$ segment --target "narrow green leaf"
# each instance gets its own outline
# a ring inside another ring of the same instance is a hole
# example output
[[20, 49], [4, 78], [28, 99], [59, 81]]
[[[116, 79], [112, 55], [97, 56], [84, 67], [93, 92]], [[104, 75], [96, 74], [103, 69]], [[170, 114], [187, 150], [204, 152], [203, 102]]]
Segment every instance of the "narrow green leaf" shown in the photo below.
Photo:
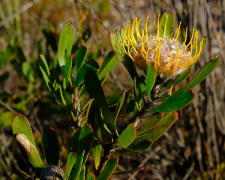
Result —
[[69, 32], [71, 28], [71, 25], [70, 24], [66, 24], [63, 28], [61, 33], [58, 47], [58, 59], [61, 70], [65, 78], [65, 52], [67, 41], [67, 37]]
[[107, 65], [115, 55], [114, 51], [110, 51], [106, 56], [103, 62], [99, 72], [101, 72]]
[[132, 93], [131, 90], [129, 90], [125, 93], [125, 97], [124, 102], [122, 108], [122, 122], [124, 122], [124, 119], [126, 115], [129, 103], [130, 103], [130, 98], [132, 97]]
[[85, 46], [80, 46], [78, 50], [76, 59], [76, 63], [77, 73], [80, 69], [80, 68], [84, 62], [85, 59], [87, 54], [87, 47]]
[[95, 72], [93, 71], [87, 71], [84, 78], [85, 85], [90, 97], [91, 98], [95, 98], [96, 105], [99, 105], [101, 107], [102, 111], [103, 114], [106, 119], [107, 117], [107, 119], [114, 128], [115, 128], [114, 124], [114, 120], [111, 114], [108, 106], [106, 100], [105, 96], [103, 91], [99, 80]]
[[76, 154], [71, 152], [68, 154], [67, 160], [67, 164], [66, 167], [65, 176], [69, 176], [73, 167], [74, 164], [76, 160]]
[[95, 176], [94, 176], [93, 172], [91, 172], [87, 174], [87, 176], [86, 180], [96, 180]]
[[137, 143], [133, 143], [129, 146], [126, 148], [130, 151], [135, 152], [140, 152], [145, 150], [151, 146], [153, 142], [151, 140], [147, 139], [144, 140]]
[[123, 171], [115, 171], [114, 170], [113, 175], [122, 175], [131, 173], [142, 170], [145, 168], [143, 167], [139, 167], [134, 169]]
[[57, 136], [55, 130], [51, 127], [50, 127], [46, 129], [43, 134], [43, 141], [45, 153], [48, 165], [58, 165], [59, 161], [59, 144]]
[[136, 105], [139, 111], [141, 109], [142, 101], [144, 96], [143, 94], [146, 89], [146, 88], [141, 78], [137, 75], [137, 76], [134, 77], [134, 98], [135, 96]]
[[160, 20], [158, 29], [159, 35], [160, 37], [164, 37], [164, 33], [166, 37], [170, 38], [173, 31], [174, 23], [174, 13], [172, 11], [168, 11], [166, 12], [165, 12], [162, 16]]
[[[107, 55], [105, 59], [105, 61], [104, 61], [99, 74], [98, 76], [100, 81], [103, 79], [104, 79], [104, 78], [110, 71], [119, 61], [119, 60], [118, 56], [114, 55], [111, 59], [108, 59], [111, 57], [111, 53], [110, 55]], [[114, 54], [114, 52], [110, 52], [112, 53]]]
[[147, 119], [140, 127], [137, 131], [137, 135], [135, 136], [139, 136], [144, 133], [152, 129], [162, 118], [163, 117], [161, 113], [155, 113]]
[[[61, 98], [60, 97], [53, 87], [53, 86], [55, 87], [57, 87], [53, 85], [55, 84], [52, 85], [50, 79], [50, 73], [47, 62], [44, 56], [42, 55], [40, 55], [39, 58], [39, 66], [43, 76], [46, 84], [49, 90], [55, 99], [61, 106], [65, 108], [65, 102], [62, 102], [62, 95]], [[61, 96], [62, 94], [62, 93], [59, 89]]]
[[86, 162], [89, 152], [91, 146], [92, 134], [93, 131], [90, 125], [86, 123], [81, 129], [81, 131], [79, 137], [77, 152], [77, 156], [76, 161], [74, 165], [74, 166], [76, 169], [75, 175], [73, 175], [73, 179], [76, 180], [78, 178], [81, 171], [83, 167]]
[[80, 179], [78, 180], [85, 180], [85, 168], [86, 170], [85, 166], [84, 166], [81, 171], [80, 175]]
[[95, 168], [96, 169], [98, 170], [99, 164], [100, 166], [101, 156], [101, 145], [98, 141], [94, 141], [93, 145], [92, 146], [92, 152], [94, 160]]
[[112, 95], [106, 97], [106, 100], [109, 107], [116, 106], [122, 94], [123, 93], [120, 93]]
[[13, 172], [11, 176], [10, 175], [11, 179], [16, 180], [32, 180], [32, 178], [24, 172], [23, 171], [15, 170], [17, 171]]
[[200, 71], [192, 80], [187, 86], [188, 88], [193, 89], [193, 88], [204, 80], [216, 67], [219, 64], [220, 60], [218, 59], [214, 59], [216, 60], [212, 60], [207, 63]]
[[27, 60], [26, 62], [23, 62], [22, 65], [22, 71], [24, 76], [27, 83], [29, 83], [29, 81], [34, 82], [35, 82], [35, 79], [32, 73], [33, 66], [32, 68], [31, 62], [30, 64]]
[[50, 75], [50, 83], [52, 83], [48, 86], [51, 88], [50, 91], [55, 99], [60, 105], [64, 106], [66, 103], [63, 92], [63, 83], [59, 80], [59, 76], [56, 69], [54, 67], [52, 70], [51, 68]]
[[67, 59], [65, 67], [65, 76], [66, 86], [68, 86], [70, 82], [70, 78], [72, 65], [72, 59], [70, 55], [69, 56]]
[[116, 107], [114, 120], [114, 124], [116, 127], [116, 121], [122, 107], [125, 97], [125, 91], [123, 91], [121, 96], [118, 102]]
[[97, 124], [98, 127], [107, 134], [111, 137], [112, 137], [112, 133], [111, 132], [108, 128], [103, 118], [101, 110], [99, 107], [97, 107], [94, 114], [95, 116], [95, 120]]
[[182, 88], [177, 91], [169, 97], [165, 99], [163, 103], [161, 103], [156, 109], [149, 111], [152, 112], [169, 113], [169, 112], [177, 110], [185, 106], [191, 102], [194, 98], [195, 96], [192, 90], [191, 90], [187, 88]]
[[30, 127], [28, 119], [25, 116], [21, 115], [16, 115], [12, 121], [11, 123], [13, 134], [15, 135], [19, 133], [21, 133], [25, 135], [28, 139], [31, 144], [35, 147], [36, 147], [32, 132], [31, 127]]
[[14, 52], [14, 51], [11, 45], [9, 44], [0, 54], [0, 68], [4, 68], [3, 67], [9, 59], [13, 56]]
[[150, 96], [149, 96], [152, 89], [155, 83], [156, 77], [156, 73], [153, 65], [152, 64], [151, 62], [148, 67], [145, 81], [146, 87], [146, 92], [149, 99], [150, 99]]
[[69, 152], [72, 152], [77, 153], [77, 149], [79, 140], [79, 136], [81, 131], [81, 128], [76, 128], [75, 130], [74, 128], [70, 137], [69, 146]]
[[89, 103], [86, 115], [86, 122], [90, 124], [91, 124], [92, 127], [94, 127], [94, 112], [93, 114], [95, 106], [95, 102], [94, 99], [91, 99]]
[[78, 157], [76, 159], [73, 170], [72, 171], [70, 177], [70, 179], [75, 180], [77, 180], [83, 168], [82, 166], [84, 158], [83, 158], [85, 153], [85, 149], [80, 155], [79, 160]]
[[192, 72], [192, 69], [188, 69], [186, 70], [181, 74], [177, 77], [173, 85], [174, 87], [181, 83], [182, 82], [190, 76]]
[[112, 158], [108, 160], [105, 166], [105, 168], [104, 166], [100, 174], [97, 179], [98, 180], [108, 180], [112, 174], [118, 163], [119, 159], [120, 158]]
[[88, 60], [86, 63], [83, 64], [79, 71], [77, 75], [75, 86], [77, 89], [78, 87], [84, 80], [85, 72], [86, 74], [87, 70], [94, 70], [92, 71], [97, 72], [98, 68], [99, 70], [99, 66], [98, 63], [93, 59]]
[[66, 58], [68, 58], [71, 53], [74, 41], [75, 35], [75, 28], [74, 30], [73, 28], [69, 30], [66, 40], [66, 44], [65, 49], [67, 56]]
[[135, 143], [137, 143], [147, 139], [151, 139], [149, 140], [153, 141], [157, 140], [160, 137], [173, 125], [176, 120], [178, 115], [177, 112], [171, 112], [169, 113], [163, 117], [163, 119], [155, 126], [149, 131], [148, 132], [144, 134], [140, 137], [135, 140]]
[[133, 141], [136, 135], [136, 131], [134, 126], [133, 124], [129, 124], [125, 130], [121, 133], [117, 140], [117, 141], [122, 148], [125, 148], [129, 146]]

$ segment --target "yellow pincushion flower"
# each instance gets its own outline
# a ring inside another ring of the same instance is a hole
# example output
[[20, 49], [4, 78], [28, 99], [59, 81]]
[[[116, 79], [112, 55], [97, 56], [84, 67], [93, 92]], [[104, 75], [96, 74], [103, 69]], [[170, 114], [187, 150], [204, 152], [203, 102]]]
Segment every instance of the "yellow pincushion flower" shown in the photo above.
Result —
[[[132, 59], [139, 68], [147, 72], [148, 64], [152, 63], [156, 71], [157, 75], [159, 75], [163, 78], [168, 78], [181, 73], [191, 65], [195, 63], [200, 55], [205, 43], [205, 39], [202, 39], [198, 45], [198, 36], [199, 32], [193, 29], [193, 30], [190, 42], [186, 46], [187, 34], [187, 28], [186, 31], [186, 36], [184, 42], [178, 42], [178, 36], [180, 32], [180, 28], [181, 22], [174, 35], [172, 35], [172, 29], [171, 30], [171, 34], [167, 28], [173, 28], [173, 24], [169, 24], [168, 20], [168, 16], [165, 14], [163, 23], [161, 23], [158, 16], [158, 29], [161, 27], [164, 30], [159, 30], [155, 34], [155, 20], [153, 27], [153, 35], [150, 35], [150, 30], [151, 24], [148, 23], [148, 16], [145, 25], [142, 31], [139, 30], [141, 19], [139, 20], [135, 19], [132, 24], [128, 24], [124, 29], [123, 44], [123, 48], [128, 56]], [[173, 13], [169, 11], [168, 13]]]

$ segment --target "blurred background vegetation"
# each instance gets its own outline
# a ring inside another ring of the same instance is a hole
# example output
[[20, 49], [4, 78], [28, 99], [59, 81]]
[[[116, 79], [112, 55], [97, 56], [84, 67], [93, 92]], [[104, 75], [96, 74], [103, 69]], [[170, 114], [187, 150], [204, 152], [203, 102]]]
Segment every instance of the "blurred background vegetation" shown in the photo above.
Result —
[[[125, 26], [136, 17], [141, 18], [143, 22], [149, 15], [149, 21], [153, 22], [155, 17], [168, 10], [172, 10], [176, 17], [175, 28], [182, 22], [181, 28], [184, 33], [187, 26], [190, 39], [193, 27], [199, 30], [201, 36], [208, 36], [207, 43], [192, 73], [193, 75], [220, 51], [221, 62], [208, 78], [194, 89], [196, 96], [192, 104], [183, 109], [179, 110], [179, 118], [175, 125], [149, 149], [141, 153], [130, 154], [121, 156], [117, 169], [121, 170], [135, 168], [140, 165], [146, 168], [142, 171], [127, 175], [112, 177], [112, 179], [151, 179], [155, 180], [168, 179], [225, 179], [225, 80], [224, 66], [225, 62], [225, 1], [221, 0], [32, 0], [0, 0], [0, 179], [8, 179], [13, 170], [20, 169], [30, 174], [31, 170], [22, 158], [13, 139], [10, 124], [15, 114], [23, 114], [29, 119], [39, 151], [43, 156], [43, 148], [41, 137], [44, 128], [51, 126], [56, 130], [60, 144], [60, 160], [64, 161], [67, 155], [68, 140], [71, 132], [70, 125], [71, 119], [55, 101], [47, 89], [38, 66], [38, 54], [44, 54], [51, 68], [57, 65], [57, 45], [60, 33], [65, 23], [70, 22], [75, 29], [76, 35], [73, 51], [73, 58], [78, 47], [85, 44], [88, 48], [88, 57], [96, 59], [100, 65], [108, 52], [112, 50], [109, 33]], [[133, 89], [133, 83], [128, 73], [121, 63], [118, 63], [110, 73], [103, 87], [106, 95], [117, 93], [124, 89]], [[93, 169], [92, 156], [89, 156], [89, 171]], [[186, 82], [178, 86], [185, 86]]]

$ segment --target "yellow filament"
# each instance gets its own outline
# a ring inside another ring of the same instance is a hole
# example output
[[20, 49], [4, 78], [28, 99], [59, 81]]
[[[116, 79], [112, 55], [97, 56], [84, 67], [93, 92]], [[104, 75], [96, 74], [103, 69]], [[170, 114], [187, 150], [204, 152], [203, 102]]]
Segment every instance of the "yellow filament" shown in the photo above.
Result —
[[155, 34], [155, 19], [154, 17], [154, 21], [153, 30], [153, 37]]
[[178, 28], [178, 32], [175, 39], [177, 39], [179, 35], [181, 23], [181, 21]]
[[187, 46], [187, 47], [191, 44], [192, 44], [193, 35], [195, 30], [193, 27], [192, 35], [190, 40]]
[[170, 97], [172, 93], [173, 83], [170, 89]]
[[185, 44], [187, 39], [187, 32], [188, 28], [186, 28], [185, 40], [184, 40], [183, 44]]
[[[159, 23], [160, 13], [158, 16], [158, 27], [159, 29]], [[158, 38], [159, 36], [159, 30], [158, 28], [157, 30]]]
[[166, 27], [167, 25], [168, 16], [167, 15], [165, 25], [163, 38], [165, 38]]

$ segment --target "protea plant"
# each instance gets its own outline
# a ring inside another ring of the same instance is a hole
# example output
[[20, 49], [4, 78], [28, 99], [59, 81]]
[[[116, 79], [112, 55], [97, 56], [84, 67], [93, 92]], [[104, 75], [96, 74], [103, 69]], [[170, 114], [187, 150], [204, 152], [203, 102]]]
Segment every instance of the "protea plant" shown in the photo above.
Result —
[[[34, 139], [28, 121], [24, 116], [18, 115], [12, 122], [12, 129], [22, 154], [39, 179], [43, 179], [95, 180], [93, 179], [104, 180], [109, 179], [112, 174], [119, 175], [141, 170], [143, 167], [130, 170], [122, 171], [114, 171], [119, 161], [119, 156], [126, 153], [141, 152], [148, 148], [171, 127], [178, 117], [177, 110], [187, 105], [194, 99], [195, 95], [192, 89], [209, 75], [218, 64], [219, 60], [217, 56], [211, 61], [184, 87], [168, 95], [167, 90], [171, 89], [179, 84], [190, 76], [192, 67], [199, 57], [206, 42], [206, 36], [198, 43], [198, 31], [194, 30], [189, 42], [187, 44], [187, 29], [184, 42], [178, 42], [178, 38], [180, 31], [180, 25], [173, 35], [174, 15], [171, 11], [167, 11], [153, 24], [153, 34], [151, 35], [150, 30], [151, 26], [148, 22], [148, 17], [145, 23], [143, 30], [140, 32], [140, 20], [135, 19], [132, 24], [128, 24], [124, 29], [119, 29], [116, 33], [111, 33], [110, 37], [114, 51], [109, 52], [100, 69], [95, 59], [87, 59], [87, 49], [84, 45], [79, 47], [75, 61], [70, 57], [74, 39], [75, 32], [69, 24], [65, 25], [61, 33], [58, 51], [59, 66], [64, 77], [64, 81], [60, 81], [58, 73], [56, 69], [49, 70], [47, 62], [44, 56], [40, 55], [39, 62], [40, 68], [47, 86], [58, 104], [59, 104], [71, 115], [72, 127], [67, 159], [62, 167], [59, 167], [59, 145], [55, 130], [49, 127], [43, 134], [43, 141], [47, 164], [44, 164], [40, 157], [36, 148]], [[124, 90], [123, 92], [105, 97], [102, 87], [109, 71], [116, 65], [120, 59], [123, 62], [134, 82], [134, 90]], [[87, 172], [86, 163], [90, 149], [94, 160], [95, 175], [91, 172]], [[24, 172], [18, 171], [12, 174], [12, 179], [32, 179]], [[137, 73], [136, 66], [145, 72], [145, 76], [141, 76]], [[122, 126], [117, 127], [117, 121], [122, 121]], [[148, 118], [142, 117], [148, 112]], [[89, 98], [83, 98], [86, 93]], [[131, 112], [133, 117], [128, 116]], [[87, 103], [80, 103], [85, 100]], [[103, 139], [103, 135], [108, 137]]]

